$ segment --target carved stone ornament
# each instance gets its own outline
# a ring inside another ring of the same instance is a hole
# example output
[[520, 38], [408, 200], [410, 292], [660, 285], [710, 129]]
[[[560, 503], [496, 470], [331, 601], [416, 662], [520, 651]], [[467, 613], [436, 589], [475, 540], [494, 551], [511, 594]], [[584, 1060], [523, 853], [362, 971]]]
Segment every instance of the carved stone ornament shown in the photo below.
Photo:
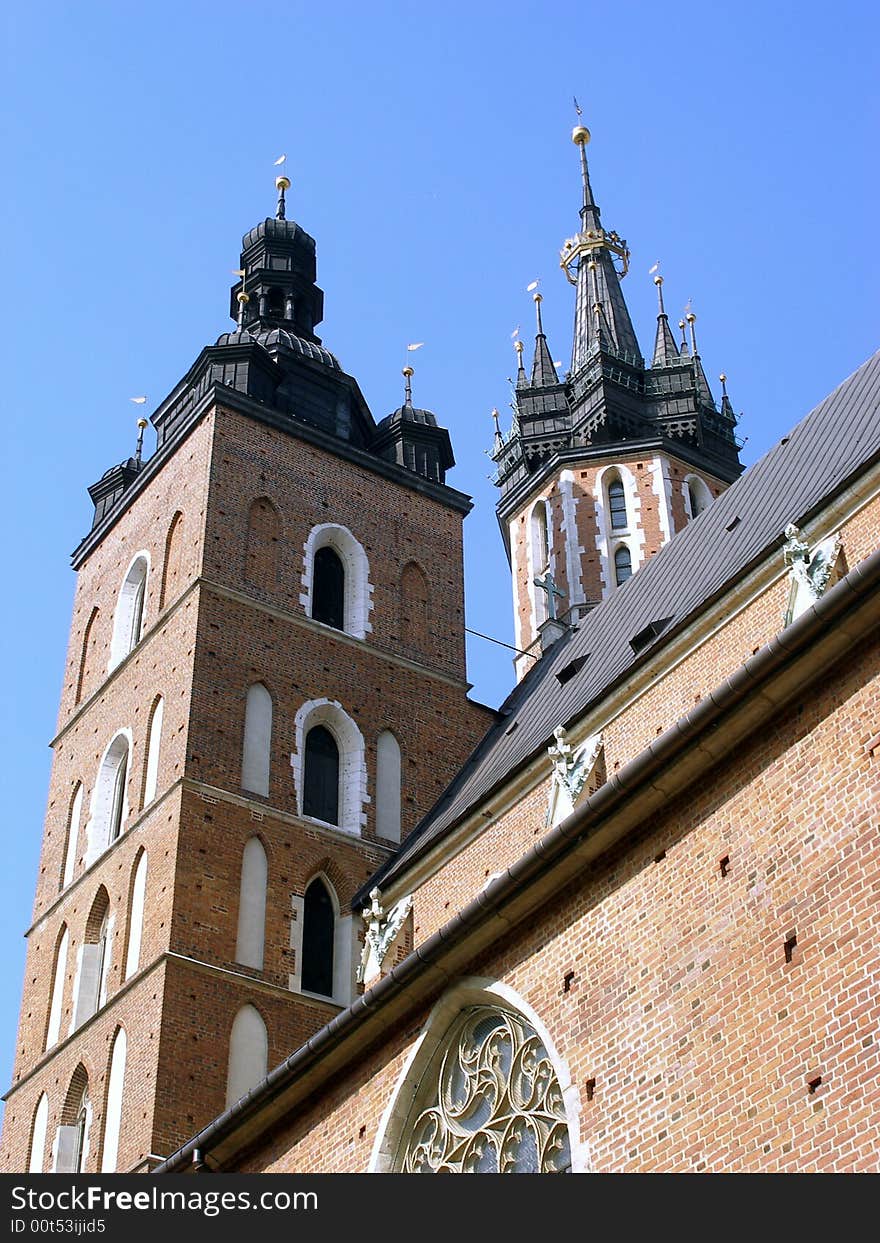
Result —
[[365, 943], [357, 973], [357, 982], [368, 983], [381, 974], [382, 964], [412, 908], [412, 894], [402, 899], [386, 912], [382, 906], [380, 890], [375, 887], [370, 893], [370, 905], [363, 909], [362, 916], [366, 926]]
[[603, 747], [603, 736], [601, 732], [594, 734], [574, 748], [567, 742], [566, 730], [561, 725], [554, 730], [555, 743], [547, 749], [553, 764], [553, 774], [547, 818], [547, 826], [554, 826], [567, 816], [574, 808], [591, 774], [595, 768]]
[[785, 528], [786, 543], [783, 548], [784, 563], [789, 570], [790, 590], [783, 624], [788, 625], [809, 608], [825, 591], [834, 572], [841, 546], [840, 535], [836, 534], [821, 542], [811, 551], [801, 537], [799, 529], [792, 523]]

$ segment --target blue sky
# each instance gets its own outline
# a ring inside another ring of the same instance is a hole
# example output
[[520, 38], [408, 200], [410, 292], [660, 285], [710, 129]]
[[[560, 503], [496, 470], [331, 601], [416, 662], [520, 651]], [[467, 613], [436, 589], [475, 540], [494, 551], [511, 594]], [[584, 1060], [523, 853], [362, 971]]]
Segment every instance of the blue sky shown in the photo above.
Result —
[[[243, 232], [274, 209], [273, 160], [287, 152], [289, 214], [318, 239], [319, 283], [325, 291], [324, 342], [358, 380], [377, 420], [400, 403], [406, 342], [419, 341], [413, 397], [449, 428], [458, 463], [449, 481], [475, 498], [466, 526], [467, 622], [472, 628], [511, 642], [510, 585], [489, 483], [492, 406], [508, 421], [515, 327], [531, 345], [533, 307], [525, 285], [540, 278], [545, 324], [554, 358], [569, 358], [573, 295], [558, 269], [558, 248], [576, 228], [580, 175], [570, 135], [576, 94], [592, 132], [590, 171], [605, 225], [627, 237], [634, 257], [624, 288], [644, 351], [651, 348], [656, 303], [648, 268], [661, 259], [671, 319], [692, 299], [702, 356], [711, 381], [724, 369], [750, 464], [877, 347], [878, 17], [868, 2], [695, 5], [621, 3], [319, 4], [179, 0], [142, 5], [49, 2], [7, 10], [3, 110], [6, 154], [3, 367], [6, 600], [0, 637], [8, 657], [2, 729], [7, 850], [0, 891], [0, 1080], [10, 1080], [24, 957], [23, 931], [29, 923], [74, 581], [67, 557], [91, 522], [86, 486], [133, 450], [139, 393], [152, 411], [197, 356], [227, 325], [228, 294]], [[509, 652], [471, 639], [468, 666], [476, 697], [497, 705], [511, 683]]]

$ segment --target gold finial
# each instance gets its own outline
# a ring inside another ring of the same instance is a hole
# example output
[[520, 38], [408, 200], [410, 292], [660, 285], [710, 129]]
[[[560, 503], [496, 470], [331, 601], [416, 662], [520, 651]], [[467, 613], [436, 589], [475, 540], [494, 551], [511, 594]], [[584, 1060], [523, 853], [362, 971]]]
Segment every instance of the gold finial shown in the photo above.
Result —
[[687, 323], [692, 325], [696, 320], [696, 315], [692, 312], [688, 312], [686, 316]]
[[686, 324], [685, 326], [685, 322], [682, 318], [678, 323], [679, 328], [683, 331], [684, 331]]
[[589, 129], [583, 125], [576, 125], [572, 132], [572, 141], [577, 145], [583, 147], [590, 142], [591, 136]]
[[516, 352], [521, 355], [524, 347], [522, 341], [516, 340], [514, 347]]
[[285, 220], [286, 216], [286, 209], [285, 196], [286, 190], [290, 188], [291, 183], [289, 178], [283, 174], [276, 177], [275, 182], [275, 186], [278, 191], [278, 196], [276, 208], [276, 219]]
[[657, 286], [662, 286], [664, 280], [663, 276], [658, 274], [654, 278], [654, 284]]
[[136, 425], [139, 430], [144, 430], [148, 425], [147, 420], [143, 418], [139, 418]]
[[405, 405], [412, 406], [412, 398], [411, 379], [414, 374], [414, 370], [411, 366], [407, 365], [402, 368], [402, 374], [405, 379]]
[[291, 184], [290, 179], [283, 175], [279, 175], [275, 180], [275, 185], [276, 189], [283, 190], [285, 191], [290, 188]]
[[538, 292], [533, 294], [533, 301], [539, 303], [543, 301], [543, 295]]
[[238, 330], [242, 331], [244, 327], [244, 321], [245, 309], [250, 300], [249, 296], [243, 289], [236, 294], [236, 298], [239, 304], [238, 325]]
[[402, 374], [407, 378], [411, 378], [414, 374], [414, 370], [411, 366], [407, 366], [402, 369]]
[[144, 431], [148, 425], [147, 420], [142, 417], [137, 420], [138, 435], [137, 438], [135, 459], [139, 467], [142, 461], [143, 443]]

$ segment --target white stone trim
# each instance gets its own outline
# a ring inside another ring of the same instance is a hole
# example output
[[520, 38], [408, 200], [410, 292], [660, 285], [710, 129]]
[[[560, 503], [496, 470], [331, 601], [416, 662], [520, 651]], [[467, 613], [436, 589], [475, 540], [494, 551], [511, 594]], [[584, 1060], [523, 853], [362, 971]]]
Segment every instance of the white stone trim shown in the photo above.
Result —
[[112, 806], [112, 792], [121, 752], [114, 759], [109, 755], [121, 738], [125, 740], [127, 747], [127, 768], [121, 820], [121, 826], [125, 825], [131, 810], [128, 793], [132, 774], [133, 752], [133, 740], [131, 728], [125, 727], [115, 733], [105, 749], [100, 762], [91, 797], [89, 816], [85, 829], [86, 845], [84, 864], [86, 869], [109, 847], [109, 817]]
[[[110, 654], [107, 670], [108, 674], [133, 650], [146, 630], [147, 593], [151, 568], [151, 558], [148, 550], [142, 549], [132, 557], [126, 570], [118, 593], [113, 625]], [[144, 595], [140, 631], [136, 638], [132, 636], [133, 607], [141, 577], [139, 574], [133, 577], [132, 572], [140, 561], [146, 562], [143, 575]]]
[[692, 472], [686, 475], [682, 482], [682, 491], [686, 513], [689, 521], [698, 516], [693, 513], [691, 501], [691, 485], [695, 484], [697, 493], [702, 493], [705, 504], [703, 508], [707, 508], [714, 500], [711, 490], [703, 478]]
[[590, 1172], [589, 1146], [580, 1133], [581, 1102], [579, 1090], [566, 1062], [558, 1052], [548, 1030], [535, 1011], [520, 995], [502, 981], [483, 977], [465, 977], [452, 986], [434, 1005], [418, 1038], [409, 1053], [379, 1123], [367, 1169], [371, 1173], [391, 1172], [399, 1145], [402, 1131], [420, 1078], [457, 1015], [466, 1005], [495, 1005], [518, 1012], [532, 1025], [547, 1050], [561, 1089], [568, 1127], [573, 1173]]
[[561, 531], [564, 539], [564, 550], [569, 596], [563, 607], [569, 608], [584, 601], [585, 597], [582, 575], [583, 557], [585, 553], [584, 547], [579, 544], [576, 512], [578, 501], [574, 491], [576, 476], [574, 470], [566, 469], [560, 473], [560, 490], [562, 505]]
[[653, 461], [649, 469], [652, 476], [652, 485], [658, 504], [658, 516], [662, 544], [667, 543], [675, 532], [674, 519], [672, 511], [672, 483], [668, 459], [664, 457], [657, 457]]
[[312, 528], [303, 547], [303, 571], [301, 577], [302, 590], [299, 599], [308, 617], [312, 618], [312, 597], [315, 554], [320, 548], [330, 546], [342, 560], [345, 575], [344, 632], [362, 640], [373, 631], [369, 616], [373, 609], [373, 586], [369, 580], [369, 563], [365, 549], [347, 527], [333, 523], [323, 523]]
[[[617, 586], [614, 564], [614, 553], [621, 544], [625, 544], [630, 551], [633, 574], [637, 571], [644, 558], [641, 551], [645, 543], [645, 535], [641, 525], [641, 505], [636, 478], [626, 465], [611, 463], [599, 470], [594, 481], [593, 493], [596, 509], [597, 528], [596, 547], [599, 557], [603, 599], [609, 595]], [[627, 527], [611, 529], [607, 490], [614, 474], [619, 478], [624, 488], [627, 511]]]
[[303, 815], [303, 774], [305, 737], [310, 729], [321, 724], [331, 732], [339, 748], [340, 760], [339, 778], [340, 782], [339, 797], [340, 824], [327, 827], [338, 829], [355, 836], [360, 836], [367, 822], [366, 806], [371, 801], [367, 791], [367, 781], [364, 739], [357, 725], [337, 701], [321, 698], [308, 701], [301, 706], [295, 715], [295, 750], [290, 756], [298, 811], [301, 818], [323, 825], [327, 822]]

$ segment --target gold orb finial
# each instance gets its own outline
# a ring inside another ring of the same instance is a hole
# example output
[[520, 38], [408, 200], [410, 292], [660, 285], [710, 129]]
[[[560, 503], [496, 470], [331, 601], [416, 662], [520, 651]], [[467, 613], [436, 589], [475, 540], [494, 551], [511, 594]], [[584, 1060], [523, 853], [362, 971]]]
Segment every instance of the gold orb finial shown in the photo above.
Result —
[[515, 351], [520, 355], [523, 351], [523, 345], [522, 341], [518, 340], [514, 344]]
[[685, 322], [683, 319], [678, 322], [679, 329], [684, 330], [685, 326]]
[[591, 136], [589, 129], [585, 126], [581, 125], [576, 125], [572, 132], [572, 141], [577, 145], [583, 147], [589, 143]]
[[654, 278], [654, 284], [657, 286], [662, 286], [664, 280], [663, 276], [658, 274]]
[[726, 383], [727, 378], [726, 374], [722, 372], [719, 376], [719, 379], [722, 384]]
[[407, 378], [413, 377], [414, 373], [414, 369], [410, 366], [405, 366], [402, 370], [402, 375]]
[[240, 304], [245, 304], [249, 302], [250, 298], [248, 294], [241, 290], [236, 296], [237, 300]]
[[688, 324], [693, 324], [696, 320], [696, 316], [692, 311], [687, 313], [686, 318]]
[[534, 302], [539, 303], [543, 301], [543, 297], [540, 292], [536, 292], [532, 295]]
[[144, 430], [148, 424], [146, 418], [139, 418], [136, 425], [139, 430]]
[[285, 191], [290, 188], [291, 182], [289, 178], [283, 175], [278, 175], [275, 180], [275, 185], [276, 189], [283, 190]]

